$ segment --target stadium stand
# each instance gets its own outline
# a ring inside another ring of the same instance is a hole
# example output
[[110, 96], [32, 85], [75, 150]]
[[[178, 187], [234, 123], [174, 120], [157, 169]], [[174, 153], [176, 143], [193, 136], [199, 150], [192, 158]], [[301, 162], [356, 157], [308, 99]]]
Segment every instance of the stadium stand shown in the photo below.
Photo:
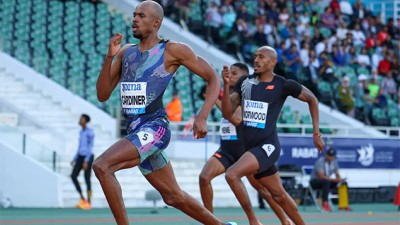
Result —
[[[172, 10], [166, 11], [172, 19], [180, 23], [186, 23], [188, 28], [211, 43], [241, 59], [245, 59], [247, 63], [252, 63], [252, 55], [259, 46], [268, 44], [275, 47], [280, 55], [278, 66], [276, 72], [297, 80], [312, 90], [319, 98], [322, 103], [358, 119], [364, 123], [379, 126], [397, 126], [399, 118], [399, 90], [400, 78], [398, 56], [400, 35], [398, 25], [399, 11], [399, 1], [315, 1], [309, 0], [281, 1], [270, 1], [193, 0], [185, 1], [184, 6], [189, 8], [188, 17], [181, 14], [179, 10]], [[166, 8], [180, 8], [179, 4], [171, 5], [171, 1], [163, 1]], [[349, 79], [349, 88], [341, 88], [342, 79]], [[388, 117], [384, 120], [379, 118]]]
[[[0, 31], [0, 40], [3, 51], [13, 56], [42, 74], [50, 78], [74, 93], [106, 111], [115, 117], [119, 106], [118, 90], [114, 91], [110, 100], [105, 103], [98, 102], [95, 94], [95, 85], [107, 47], [107, 40], [114, 32], [121, 32], [125, 37], [124, 43], [138, 43], [131, 35], [130, 22], [122, 13], [117, 12], [102, 2], [95, 3], [90, 1], [15, 1], [1, 1], [0, 19], [3, 25]], [[177, 89], [182, 99], [183, 107], [183, 119], [188, 120], [193, 114], [197, 112], [202, 103], [199, 97], [198, 92], [204, 81], [190, 73], [186, 68], [179, 68], [177, 75], [178, 79], [174, 79], [173, 85], [168, 88], [164, 97], [165, 103], [170, 101], [173, 89]], [[210, 121], [219, 121], [222, 116], [218, 110], [214, 110]], [[279, 122], [294, 122], [283, 119]], [[286, 129], [281, 131], [292, 132]]]

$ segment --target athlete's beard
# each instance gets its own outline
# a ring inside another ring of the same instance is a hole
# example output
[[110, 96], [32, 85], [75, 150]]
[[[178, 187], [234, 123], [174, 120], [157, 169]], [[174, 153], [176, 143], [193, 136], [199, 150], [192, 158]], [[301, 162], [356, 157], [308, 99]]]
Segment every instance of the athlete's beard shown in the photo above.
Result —
[[142, 34], [134, 34], [133, 32], [133, 37], [137, 39], [142, 40], [143, 36]]
[[260, 77], [261, 73], [257, 72], [254, 72], [254, 74], [256, 77]]

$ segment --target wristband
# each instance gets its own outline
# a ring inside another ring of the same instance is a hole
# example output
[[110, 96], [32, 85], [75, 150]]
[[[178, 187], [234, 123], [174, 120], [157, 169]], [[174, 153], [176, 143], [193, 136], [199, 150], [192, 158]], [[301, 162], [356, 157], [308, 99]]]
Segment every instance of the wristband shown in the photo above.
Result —
[[314, 132], [313, 137], [321, 137], [322, 136], [321, 133], [315, 133]]
[[222, 100], [222, 99], [224, 92], [223, 88], [221, 88], [219, 94], [218, 99], [221, 100]]

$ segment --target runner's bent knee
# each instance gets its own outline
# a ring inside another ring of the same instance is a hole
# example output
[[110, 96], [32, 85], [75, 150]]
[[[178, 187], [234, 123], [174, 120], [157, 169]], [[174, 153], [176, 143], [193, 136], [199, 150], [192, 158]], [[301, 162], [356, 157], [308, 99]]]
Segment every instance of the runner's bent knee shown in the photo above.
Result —
[[177, 208], [182, 205], [185, 204], [184, 193], [183, 191], [179, 190], [170, 190], [172, 191], [161, 193], [161, 194], [164, 201], [167, 205], [172, 206], [176, 208]]

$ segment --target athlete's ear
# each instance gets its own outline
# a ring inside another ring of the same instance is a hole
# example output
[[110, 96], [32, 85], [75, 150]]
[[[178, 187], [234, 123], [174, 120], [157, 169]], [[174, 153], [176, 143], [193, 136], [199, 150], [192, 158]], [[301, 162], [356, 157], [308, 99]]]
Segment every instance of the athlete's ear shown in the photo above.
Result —
[[162, 22], [160, 18], [157, 18], [155, 21], [153, 26], [156, 28], [160, 28], [161, 26], [161, 22]]

